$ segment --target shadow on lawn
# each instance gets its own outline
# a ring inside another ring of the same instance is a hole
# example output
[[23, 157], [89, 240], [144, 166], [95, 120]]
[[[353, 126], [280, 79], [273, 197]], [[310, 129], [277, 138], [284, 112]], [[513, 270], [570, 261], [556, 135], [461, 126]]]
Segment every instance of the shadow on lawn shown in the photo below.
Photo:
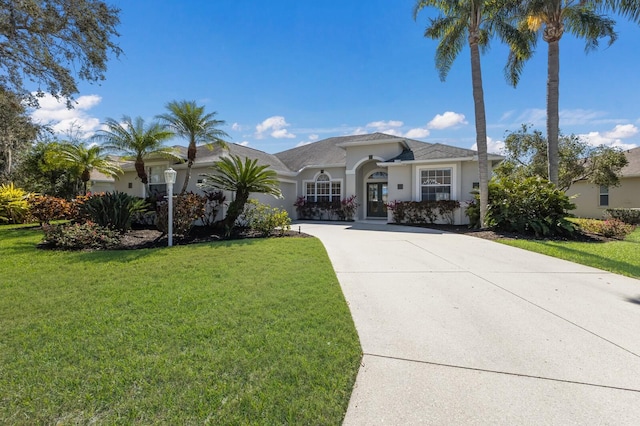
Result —
[[126, 263], [145, 258], [149, 256], [165, 256], [170, 258], [174, 250], [181, 250], [198, 249], [202, 247], [206, 247], [213, 249], [242, 245], [254, 244], [256, 239], [217, 240], [192, 242], [185, 244], [176, 244], [172, 247], [168, 247], [166, 237], [163, 244], [165, 245], [146, 248], [131, 249], [111, 250], [75, 251], [69, 251], [69, 260], [81, 262]]
[[[606, 270], [611, 270], [614, 266], [617, 271], [624, 271], [624, 275], [630, 276], [636, 278], [640, 277], [640, 266], [636, 264], [611, 259], [607, 257], [594, 254], [571, 248], [565, 246], [561, 249], [576, 256], [575, 259], [589, 259], [593, 261], [591, 264], [598, 268]], [[585, 262], [577, 262], [581, 264]], [[613, 272], [616, 273], [620, 272]]]

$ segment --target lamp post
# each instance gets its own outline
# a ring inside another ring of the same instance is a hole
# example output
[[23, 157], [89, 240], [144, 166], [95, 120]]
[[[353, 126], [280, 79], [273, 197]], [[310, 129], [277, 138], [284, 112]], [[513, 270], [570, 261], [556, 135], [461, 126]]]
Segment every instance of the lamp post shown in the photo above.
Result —
[[168, 200], [168, 245], [170, 248], [173, 244], [173, 185], [175, 184], [177, 172], [171, 168], [164, 171], [165, 184], [167, 184]]

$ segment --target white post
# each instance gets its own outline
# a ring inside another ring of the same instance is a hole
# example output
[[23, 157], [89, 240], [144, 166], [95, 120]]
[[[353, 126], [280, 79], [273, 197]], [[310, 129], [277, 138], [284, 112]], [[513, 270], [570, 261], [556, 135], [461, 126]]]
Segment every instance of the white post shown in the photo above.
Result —
[[176, 180], [176, 176], [177, 172], [171, 168], [164, 171], [165, 181], [167, 185], [168, 199], [168, 245], [170, 248], [173, 244], [173, 186]]

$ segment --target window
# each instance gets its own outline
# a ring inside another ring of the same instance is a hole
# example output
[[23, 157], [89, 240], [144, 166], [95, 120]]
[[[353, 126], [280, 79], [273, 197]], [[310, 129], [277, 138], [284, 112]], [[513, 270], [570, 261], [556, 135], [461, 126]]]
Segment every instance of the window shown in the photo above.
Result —
[[368, 179], [376, 180], [377, 179], [382, 179], [386, 180], [388, 179], [388, 175], [386, 172], [380, 171], [376, 171], [369, 176]]
[[601, 185], [599, 191], [599, 205], [602, 206], [608, 206], [609, 204], [609, 190], [608, 186]]
[[421, 170], [420, 180], [421, 200], [426, 201], [450, 200], [451, 198], [452, 169], [448, 168], [446, 169], [435, 169]]
[[148, 178], [149, 182], [149, 188], [150, 196], [162, 196], [166, 195], [166, 185], [164, 179], [164, 170], [168, 167], [164, 166], [153, 166], [149, 168]]
[[306, 199], [309, 201], [327, 202], [340, 201], [341, 197], [341, 182], [336, 180], [331, 180], [329, 176], [323, 173], [318, 176], [315, 181], [310, 182], [306, 182], [305, 188], [306, 190]]

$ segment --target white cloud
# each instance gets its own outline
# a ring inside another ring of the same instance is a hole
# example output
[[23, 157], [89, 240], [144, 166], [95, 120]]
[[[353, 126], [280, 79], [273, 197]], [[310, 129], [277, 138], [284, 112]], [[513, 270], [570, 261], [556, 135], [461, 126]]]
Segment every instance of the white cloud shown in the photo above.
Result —
[[[578, 109], [572, 110], [563, 110], [559, 112], [560, 122], [561, 126], [593, 124], [595, 122], [607, 122], [612, 120], [600, 120], [607, 114], [601, 111]], [[546, 123], [546, 110], [544, 116], [544, 123]]]
[[366, 125], [367, 128], [370, 128], [377, 129], [377, 131], [381, 131], [383, 129], [402, 127], [405, 124], [401, 121], [394, 120], [391, 120], [387, 121], [379, 121], [371, 122]]
[[239, 124], [240, 123], [234, 122], [231, 127], [232, 130], [237, 131], [241, 131], [242, 129], [241, 125]]
[[315, 134], [310, 134], [307, 141], [301, 141], [295, 146], [297, 147], [307, 145], [316, 141], [319, 139], [319, 135]]
[[546, 126], [546, 119], [547, 115], [545, 109], [537, 109], [528, 109], [515, 118], [512, 122], [514, 126], [519, 126], [522, 124], [530, 124], [534, 127]]
[[629, 138], [638, 134], [639, 130], [637, 127], [632, 124], [627, 124], [623, 125], [616, 125], [612, 131], [604, 133], [607, 138], [617, 138], [622, 139]]
[[438, 114], [427, 124], [427, 128], [432, 129], [436, 129], [440, 130], [456, 126], [467, 123], [463, 114], [448, 111], [443, 114]]
[[239, 145], [244, 146], [249, 146], [249, 141], [242, 141], [244, 142], [240, 142]]
[[269, 133], [271, 137], [279, 139], [282, 138], [296, 138], [295, 134], [290, 133], [286, 128], [290, 126], [290, 124], [286, 122], [285, 118], [281, 116], [273, 116], [266, 119], [261, 123], [256, 126], [256, 132], [255, 136], [259, 139], [265, 138], [265, 133]]
[[74, 109], [67, 109], [66, 104], [64, 100], [59, 101], [50, 95], [46, 95], [39, 99], [40, 108], [33, 111], [32, 116], [33, 120], [38, 123], [51, 125], [54, 132], [63, 134], [69, 132], [70, 130], [79, 131], [83, 137], [89, 137], [100, 128], [100, 120], [89, 115], [87, 111], [100, 103], [102, 99], [99, 95], [87, 95], [78, 97], [74, 103]]
[[634, 124], [626, 124], [624, 125], [616, 125], [612, 130], [605, 132], [590, 132], [586, 134], [580, 134], [579, 137], [587, 141], [592, 146], [604, 145], [619, 148], [625, 150], [634, 148], [638, 146], [638, 144], [630, 141], [625, 142], [623, 139], [628, 139], [637, 135], [640, 131]]
[[[491, 154], [503, 154], [503, 153], [505, 146], [504, 142], [500, 140], [494, 140], [490, 137], [487, 137], [487, 152]], [[476, 150], [477, 152], [477, 143], [474, 143], [471, 148], [472, 150]]]
[[404, 137], [416, 139], [424, 138], [430, 135], [430, 131], [428, 129], [424, 128], [413, 128], [415, 129], [411, 129], [405, 133]]

